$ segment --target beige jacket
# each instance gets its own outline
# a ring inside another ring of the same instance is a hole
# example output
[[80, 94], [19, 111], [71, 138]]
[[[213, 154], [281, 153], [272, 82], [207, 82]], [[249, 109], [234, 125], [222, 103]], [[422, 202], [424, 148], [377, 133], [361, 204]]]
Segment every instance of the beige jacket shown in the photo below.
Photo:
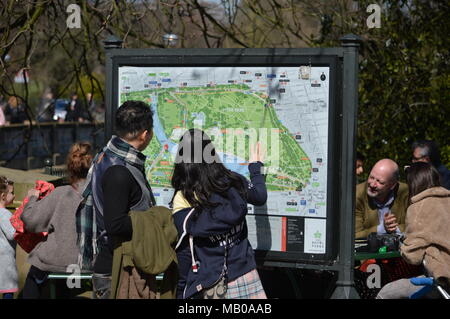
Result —
[[443, 283], [450, 285], [450, 191], [442, 187], [433, 187], [418, 194], [411, 199], [412, 203], [407, 210], [406, 227], [404, 245], [401, 246], [401, 253], [403, 257], [408, 263], [417, 265], [423, 262], [430, 275]]

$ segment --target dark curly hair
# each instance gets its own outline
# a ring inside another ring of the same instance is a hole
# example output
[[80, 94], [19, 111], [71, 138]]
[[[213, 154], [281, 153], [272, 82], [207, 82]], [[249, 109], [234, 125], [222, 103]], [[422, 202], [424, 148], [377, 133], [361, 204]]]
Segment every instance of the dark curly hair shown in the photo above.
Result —
[[148, 104], [141, 101], [126, 101], [119, 107], [116, 113], [115, 122], [115, 127], [116, 133], [119, 137], [128, 139], [133, 140], [141, 133], [145, 130], [149, 130], [149, 131], [153, 129], [153, 114]]

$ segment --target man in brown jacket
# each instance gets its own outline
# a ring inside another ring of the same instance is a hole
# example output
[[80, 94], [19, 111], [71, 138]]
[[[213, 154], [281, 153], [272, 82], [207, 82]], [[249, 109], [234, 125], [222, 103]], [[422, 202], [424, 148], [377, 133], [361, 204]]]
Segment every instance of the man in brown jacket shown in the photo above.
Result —
[[371, 171], [367, 182], [357, 185], [356, 192], [355, 219], [355, 238], [366, 238], [372, 232], [377, 232], [378, 234], [393, 233], [399, 233], [404, 231], [405, 227], [406, 212], [408, 205], [408, 188], [406, 184], [399, 182], [399, 174], [398, 165], [393, 161], [389, 159], [382, 159], [375, 164]]

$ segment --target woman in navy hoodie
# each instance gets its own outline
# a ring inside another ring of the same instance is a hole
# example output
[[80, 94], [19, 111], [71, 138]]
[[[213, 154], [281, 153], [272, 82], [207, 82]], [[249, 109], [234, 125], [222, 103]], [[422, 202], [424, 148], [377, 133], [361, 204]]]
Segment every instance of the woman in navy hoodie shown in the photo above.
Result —
[[179, 280], [177, 290], [177, 298], [203, 298], [206, 291], [224, 278], [227, 288], [224, 294], [225, 299], [244, 298], [266, 298], [256, 267], [254, 253], [249, 241], [246, 221], [247, 203], [255, 205], [264, 205], [267, 199], [267, 191], [264, 177], [261, 172], [263, 164], [260, 162], [262, 154], [259, 142], [252, 152], [249, 167], [251, 183], [244, 177], [227, 169], [221, 162], [210, 139], [203, 131], [196, 129], [189, 129], [180, 140], [171, 184], [175, 190], [173, 201], [173, 215], [180, 237], [177, 247], [177, 255], [179, 263]]

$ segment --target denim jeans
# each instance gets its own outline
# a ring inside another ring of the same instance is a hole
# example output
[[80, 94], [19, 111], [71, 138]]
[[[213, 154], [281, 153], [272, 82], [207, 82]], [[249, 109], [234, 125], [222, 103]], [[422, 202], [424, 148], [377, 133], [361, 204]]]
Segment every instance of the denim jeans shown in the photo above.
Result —
[[[406, 299], [410, 297], [414, 293], [421, 289], [424, 286], [417, 286], [411, 283], [409, 279], [401, 279], [394, 281], [387, 284], [380, 290], [376, 298], [379, 299]], [[424, 298], [429, 299], [440, 298], [439, 294], [434, 288], [423, 297]], [[418, 277], [424, 277], [423, 275]]]
[[111, 281], [112, 279], [111, 274], [101, 274], [95, 273], [92, 275], [93, 295], [93, 299], [108, 299], [110, 298], [111, 288]]

